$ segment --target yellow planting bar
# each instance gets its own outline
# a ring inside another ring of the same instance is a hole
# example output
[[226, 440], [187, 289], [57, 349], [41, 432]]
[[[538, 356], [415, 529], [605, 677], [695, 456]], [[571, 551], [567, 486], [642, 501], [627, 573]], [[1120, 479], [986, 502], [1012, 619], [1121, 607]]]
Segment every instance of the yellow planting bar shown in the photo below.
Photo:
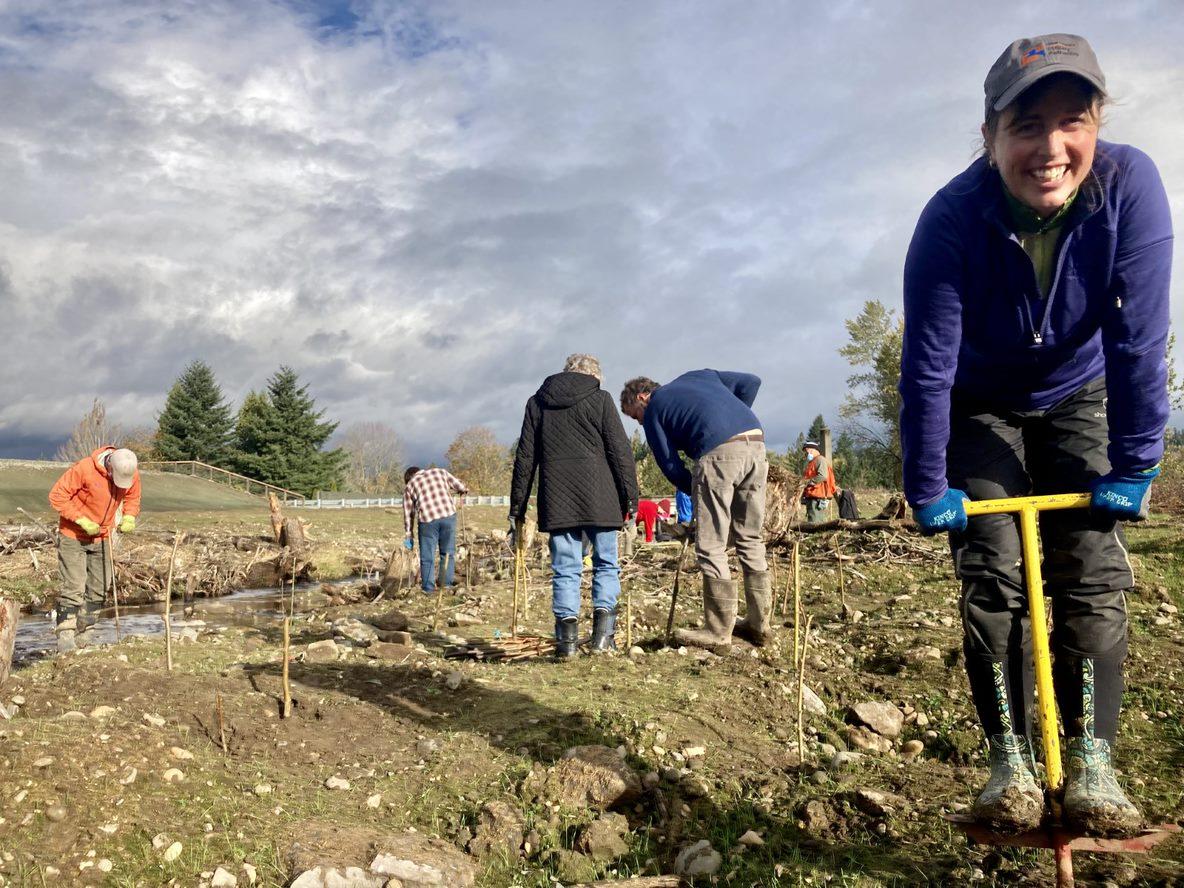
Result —
[[1079, 493], [1007, 498], [964, 503], [967, 516], [1019, 513], [1025, 579], [1027, 588], [1042, 741], [1045, 758], [1047, 787], [1055, 794], [1062, 784], [1062, 764], [1060, 751], [1043, 586], [1040, 564], [1038, 513], [1044, 511], [1089, 507], [1091, 494]]

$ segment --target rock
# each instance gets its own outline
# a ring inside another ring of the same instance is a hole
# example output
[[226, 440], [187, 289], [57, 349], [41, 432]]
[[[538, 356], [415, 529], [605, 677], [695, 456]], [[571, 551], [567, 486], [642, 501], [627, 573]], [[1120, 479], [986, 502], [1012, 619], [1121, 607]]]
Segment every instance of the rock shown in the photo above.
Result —
[[113, 872], [114, 864], [110, 859], [102, 858], [97, 861], [96, 867], [100, 872], [107, 873]]
[[894, 705], [890, 703], [873, 701], [856, 704], [850, 708], [850, 714], [860, 723], [866, 725], [882, 737], [893, 739], [899, 737], [903, 726], [904, 718], [900, 710]]
[[350, 789], [351, 785], [349, 781], [337, 775], [327, 778], [324, 782], [324, 787], [331, 790], [336, 790], [345, 791]]
[[809, 686], [803, 685], [802, 692], [802, 704], [805, 711], [818, 716], [825, 716], [827, 713], [827, 708], [825, 704], [821, 699]]
[[513, 805], [503, 801], [493, 801], [484, 805], [478, 816], [475, 834], [469, 845], [469, 852], [479, 857], [492, 853], [499, 856], [506, 855], [511, 859], [517, 857], [524, 841], [525, 820], [521, 811]]
[[605, 813], [582, 829], [576, 843], [576, 849], [598, 862], [606, 863], [628, 853], [629, 845], [625, 838], [629, 833], [628, 821], [623, 815], [615, 813]]
[[931, 660], [940, 661], [942, 658], [942, 654], [939, 648], [930, 645], [926, 645], [914, 649], [907, 652], [904, 656], [905, 662], [915, 665]]
[[169, 837], [163, 833], [155, 835], [151, 841], [153, 849], [157, 851], [160, 851], [167, 847], [170, 843]]
[[439, 740], [432, 738], [417, 740], [416, 747], [416, 754], [425, 759], [430, 757], [436, 753], [441, 749], [441, 744]]
[[633, 801], [642, 793], [639, 777], [623, 760], [614, 749], [599, 744], [569, 748], [558, 763], [549, 770], [542, 792], [546, 798], [579, 810], [585, 807], [600, 811]]
[[758, 833], [753, 830], [749, 830], [738, 838], [738, 844], [747, 847], [759, 847], [765, 844], [764, 840]]
[[642, 782], [644, 789], [651, 790], [659, 786], [661, 779], [659, 775], [656, 771], [650, 771], [643, 775]]
[[483, 621], [480, 617], [464, 612], [457, 612], [450, 617], [448, 625], [458, 627], [480, 625]]
[[170, 748], [170, 755], [174, 758], [180, 760], [192, 760], [194, 757], [192, 753], [182, 748], [174, 746]]
[[253, 786], [253, 794], [260, 797], [273, 793], [273, 787], [267, 783], [261, 783]]
[[401, 645], [408, 647], [414, 647], [414, 640], [411, 633], [406, 631], [390, 631], [392, 632], [379, 631], [378, 635], [380, 640], [385, 643]]
[[163, 781], [167, 783], [174, 784], [183, 782], [186, 778], [183, 772], [176, 768], [170, 768], [165, 770], [161, 776]]
[[899, 797], [880, 791], [867, 788], [861, 788], [854, 790], [853, 803], [858, 810], [875, 817], [882, 817], [887, 816], [904, 807], [904, 801]]
[[137, 768], [128, 766], [119, 780], [120, 785], [130, 785], [136, 781], [138, 774]]
[[445, 679], [445, 684], [448, 689], [452, 690], [456, 690], [460, 687], [464, 680], [464, 675], [460, 671], [454, 670], [448, 673]]
[[175, 641], [179, 643], [196, 643], [199, 639], [197, 630], [191, 627], [183, 627], [175, 636]]
[[719, 852], [714, 849], [709, 841], [704, 839], [687, 846], [680, 850], [675, 859], [674, 867], [677, 874], [689, 877], [704, 875], [709, 876], [716, 874], [722, 863], [722, 857]]
[[143, 720], [148, 724], [154, 727], [163, 727], [166, 723], [165, 719], [157, 715], [149, 714], [145, 713], [143, 716]]
[[371, 809], [378, 809], [381, 805], [382, 799], [381, 794], [372, 794], [366, 798], [366, 806]]
[[598, 873], [598, 868], [595, 862], [579, 852], [569, 849], [559, 848], [552, 853], [551, 859], [558, 878], [562, 884], [585, 883], [595, 879]]
[[224, 868], [220, 866], [214, 870], [213, 875], [209, 884], [211, 888], [236, 888], [238, 881], [237, 877]]
[[305, 650], [305, 661], [312, 663], [323, 663], [336, 661], [341, 651], [338, 645], [331, 639], [310, 643]]
[[117, 710], [113, 707], [105, 705], [100, 705], [95, 707], [90, 711], [89, 716], [92, 719], [99, 720], [111, 717], [116, 714]]
[[900, 752], [902, 760], [907, 763], [911, 762], [924, 752], [924, 745], [922, 741], [914, 739], [906, 742], [902, 745]]
[[86, 714], [76, 710], [71, 710], [60, 714], [59, 719], [66, 721], [86, 721], [88, 717]]
[[172, 862], [178, 859], [183, 851], [183, 845], [179, 842], [173, 842], [162, 852], [162, 860], [167, 863]]
[[[408, 629], [410, 622], [406, 614], [397, 610], [390, 610], [369, 619], [369, 624], [375, 628], [387, 632], [401, 632]], [[396, 643], [411, 644], [411, 639], [409, 633], [406, 640], [401, 641], [394, 639], [387, 639]]]
[[257, 870], [255, 866], [249, 863], [245, 862], [242, 865], [242, 873], [249, 885], [254, 885], [257, 880]]
[[370, 644], [365, 650], [366, 655], [373, 658], [391, 661], [403, 661], [413, 658], [416, 650], [408, 645], [381, 641], [377, 641]]
[[[309, 870], [313, 875], [302, 883], [298, 881], [291, 883], [315, 888], [330, 885], [384, 886], [395, 880], [405, 888], [467, 888], [476, 881], [477, 867], [470, 857], [449, 843], [417, 833], [391, 833], [365, 826], [341, 826], [321, 821], [305, 821], [293, 825], [294, 835], [298, 837], [286, 851], [287, 870], [303, 879]], [[354, 883], [339, 881], [348, 875], [360, 881]], [[377, 876], [377, 882], [363, 880]]]
[[847, 733], [848, 745], [855, 749], [865, 752], [886, 753], [892, 749], [891, 741], [885, 737], [881, 736], [862, 726], [849, 726]]
[[335, 867], [322, 865], [302, 872], [290, 884], [290, 888], [385, 888], [388, 880], [385, 876], [369, 872], [362, 868], [355, 866]]
[[353, 618], [345, 618], [331, 622], [330, 628], [335, 635], [344, 637], [357, 644], [364, 647], [379, 639], [377, 632], [373, 626]]
[[820, 800], [815, 799], [806, 804], [802, 817], [803, 826], [807, 833], [816, 836], [821, 835], [829, 831], [834, 817], [833, 812], [828, 804]]
[[46, 808], [45, 813], [46, 818], [53, 822], [62, 822], [68, 815], [66, 808], [60, 805], [53, 805]]
[[633, 645], [628, 649], [627, 656], [631, 659], [635, 660], [644, 657], [645, 653], [644, 649], [637, 645]]
[[55, 758], [51, 756], [43, 756], [33, 761], [32, 766], [34, 768], [42, 769], [47, 768], [54, 764]]

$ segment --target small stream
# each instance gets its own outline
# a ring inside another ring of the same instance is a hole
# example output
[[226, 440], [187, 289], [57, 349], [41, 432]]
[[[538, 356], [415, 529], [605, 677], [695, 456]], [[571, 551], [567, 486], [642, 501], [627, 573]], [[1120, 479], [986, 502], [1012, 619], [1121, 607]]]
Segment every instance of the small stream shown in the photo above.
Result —
[[[192, 614], [183, 615], [181, 601], [173, 601], [171, 616], [174, 635], [186, 627], [250, 626], [275, 625], [283, 616], [290, 593], [271, 588], [242, 590], [219, 598], [201, 598], [194, 600]], [[120, 607], [120, 632], [116, 630], [113, 607], [101, 612], [91, 636], [96, 644], [111, 644], [118, 640], [117, 636], [159, 636], [164, 634], [163, 615], [164, 607], [162, 603]], [[22, 615], [17, 627], [13, 663], [18, 665], [56, 653], [57, 645], [54, 630], [54, 612]], [[321, 590], [323, 583], [295, 587], [295, 610], [300, 613], [324, 605], [329, 599]]]

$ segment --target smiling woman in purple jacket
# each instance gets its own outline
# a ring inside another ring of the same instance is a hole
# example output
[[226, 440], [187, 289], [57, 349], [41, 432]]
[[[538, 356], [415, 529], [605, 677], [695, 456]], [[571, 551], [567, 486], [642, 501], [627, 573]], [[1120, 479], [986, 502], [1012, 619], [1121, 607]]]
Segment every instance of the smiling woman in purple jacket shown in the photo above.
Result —
[[1089, 43], [1076, 35], [1056, 34], [1014, 41], [995, 62], [985, 81], [984, 155], [937, 193], [924, 208], [908, 252], [904, 274], [905, 332], [901, 380], [905, 493], [923, 532], [948, 532], [962, 587], [964, 646], [971, 693], [990, 745], [991, 775], [973, 810], [981, 820], [1002, 831], [1020, 831], [1038, 826], [1044, 808], [1028, 740], [1033, 681], [1018, 529], [1012, 515], [967, 518], [962, 500], [1091, 491], [1091, 512], [1053, 511], [1041, 516], [1046, 584], [1054, 615], [1054, 683], [1068, 741], [1065, 816], [1072, 825], [1094, 833], [1120, 834], [1138, 829], [1143, 818], [1116, 781], [1110, 759], [1120, 710], [1127, 641], [1125, 594], [1134, 581], [1118, 521], [1144, 519], [1168, 415], [1165, 351], [1168, 329], [1172, 229], [1167, 197], [1153, 161], [1134, 148], [1097, 139], [1106, 92], [1104, 78]]

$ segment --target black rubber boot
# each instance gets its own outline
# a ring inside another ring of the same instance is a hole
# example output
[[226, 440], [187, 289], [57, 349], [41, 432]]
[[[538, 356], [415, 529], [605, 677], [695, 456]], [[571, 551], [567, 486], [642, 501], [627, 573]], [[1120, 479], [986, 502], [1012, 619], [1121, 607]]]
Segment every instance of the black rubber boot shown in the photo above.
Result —
[[568, 659], [577, 656], [578, 650], [578, 621], [575, 616], [562, 619], [556, 619], [556, 644], [555, 655], [557, 659]]
[[589, 651], [593, 654], [601, 654], [616, 651], [617, 647], [615, 641], [615, 629], [616, 615], [615, 611], [597, 607], [594, 612], [593, 619], [593, 627]]

